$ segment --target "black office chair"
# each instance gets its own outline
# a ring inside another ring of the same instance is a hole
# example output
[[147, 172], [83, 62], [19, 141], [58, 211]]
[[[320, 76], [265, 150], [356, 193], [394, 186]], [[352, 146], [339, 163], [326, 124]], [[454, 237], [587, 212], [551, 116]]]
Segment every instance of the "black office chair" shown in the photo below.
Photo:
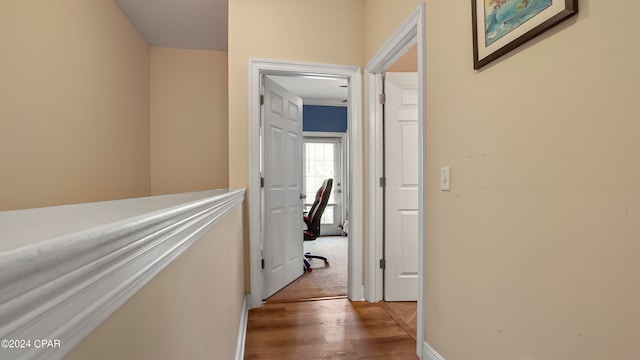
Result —
[[[303, 216], [303, 219], [307, 227], [303, 232], [303, 241], [310, 241], [314, 240], [320, 235], [321, 225], [321, 218], [329, 199], [331, 193], [333, 180], [332, 177], [324, 180], [322, 186], [317, 190], [315, 200], [310, 209], [307, 216]], [[323, 260], [326, 267], [329, 266], [329, 262], [327, 258], [323, 256], [312, 254], [307, 251], [304, 255], [304, 267], [305, 271], [311, 272], [312, 270], [310, 263], [308, 260], [313, 258]]]

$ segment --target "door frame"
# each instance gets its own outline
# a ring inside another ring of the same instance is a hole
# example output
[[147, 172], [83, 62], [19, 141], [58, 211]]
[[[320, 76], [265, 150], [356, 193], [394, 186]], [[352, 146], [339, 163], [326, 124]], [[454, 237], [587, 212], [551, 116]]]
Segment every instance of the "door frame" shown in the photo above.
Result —
[[259, 59], [251, 59], [249, 63], [249, 114], [248, 118], [249, 154], [249, 183], [247, 191], [247, 197], [249, 216], [249, 273], [250, 283], [249, 308], [259, 308], [262, 304], [262, 291], [263, 285], [261, 263], [261, 215], [260, 176], [260, 114], [261, 76], [278, 75], [339, 78], [348, 80], [349, 109], [348, 114], [349, 144], [349, 165], [352, 170], [346, 180], [350, 190], [351, 198], [349, 203], [350, 225], [348, 253], [348, 297], [352, 300], [364, 300], [364, 292], [362, 281], [363, 254], [362, 231], [363, 208], [362, 191], [352, 191], [360, 188], [363, 180], [362, 163], [361, 105], [362, 80], [360, 67]]
[[365, 122], [364, 126], [365, 166], [365, 198], [368, 204], [365, 208], [364, 221], [365, 226], [364, 233], [366, 239], [372, 239], [364, 244], [365, 299], [370, 302], [382, 301], [383, 292], [383, 272], [378, 265], [383, 253], [382, 223], [383, 219], [383, 191], [379, 181], [383, 174], [383, 131], [382, 127], [383, 107], [378, 100], [383, 88], [383, 73], [409, 50], [413, 45], [417, 44], [418, 68], [418, 91], [419, 101], [418, 108], [419, 126], [418, 143], [421, 150], [419, 155], [418, 214], [419, 219], [418, 232], [418, 257], [417, 348], [417, 354], [421, 356], [424, 339], [425, 320], [423, 312], [425, 296], [424, 244], [426, 240], [424, 236], [425, 209], [424, 186], [425, 181], [424, 176], [426, 152], [425, 118], [426, 100], [426, 28], [425, 24], [426, 14], [426, 5], [421, 3], [376, 53], [365, 67], [364, 72], [365, 103], [364, 108]]

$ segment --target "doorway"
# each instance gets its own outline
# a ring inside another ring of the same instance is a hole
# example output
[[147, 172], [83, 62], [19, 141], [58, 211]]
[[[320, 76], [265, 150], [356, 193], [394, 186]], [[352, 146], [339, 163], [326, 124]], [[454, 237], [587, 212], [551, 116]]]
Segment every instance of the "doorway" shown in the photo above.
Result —
[[[348, 164], [342, 142], [348, 138], [348, 83], [346, 79], [281, 76], [267, 75], [264, 80], [264, 94], [262, 134], [264, 186], [262, 190], [264, 202], [263, 210], [264, 302], [269, 303], [297, 301], [322, 298], [347, 297], [348, 238], [343, 233], [345, 195], [349, 189], [342, 179]], [[322, 215], [319, 219], [319, 236], [305, 236], [306, 241], [302, 242], [302, 227], [298, 226], [292, 235], [284, 231], [276, 234], [273, 222], [279, 220], [276, 230], [288, 227], [279, 224], [289, 221], [284, 217], [272, 217], [274, 208], [278, 214], [284, 213], [281, 199], [270, 197], [273, 192], [282, 193], [286, 187], [296, 192], [292, 198], [294, 205], [301, 205], [302, 209], [293, 212], [292, 223], [301, 224], [302, 214], [309, 218], [319, 190], [327, 178], [332, 180], [332, 189], [328, 193], [328, 202], [322, 208]], [[299, 106], [292, 102], [284, 109], [280, 100], [299, 97], [302, 109], [301, 134], [297, 128], [283, 131], [284, 127], [273, 123], [274, 118], [278, 118], [283, 114], [290, 119], [287, 123], [296, 124]], [[270, 99], [276, 83], [281, 87], [280, 95], [274, 105]], [[289, 264], [283, 261], [283, 257], [292, 261], [291, 272], [294, 278], [288, 278], [282, 275]], [[282, 138], [287, 138], [288, 144], [274, 148], [270, 145]], [[301, 272], [299, 258], [304, 251], [306, 259], [305, 272]], [[278, 151], [288, 146], [300, 150], [292, 152]], [[290, 179], [286, 185], [276, 181], [284, 177]], [[294, 180], [299, 176], [301, 180], [302, 191]], [[327, 261], [312, 257], [311, 254], [326, 257]], [[275, 289], [272, 284], [281, 284]], [[303, 201], [296, 199], [299, 194]], [[276, 168], [276, 173], [268, 170]]]
[[[284, 62], [267, 60], [250, 60], [249, 122], [249, 169], [250, 181], [248, 189], [249, 225], [250, 287], [251, 291], [249, 302], [251, 308], [260, 307], [262, 302], [263, 286], [262, 259], [262, 224], [261, 211], [264, 204], [261, 198], [260, 150], [262, 145], [260, 141], [260, 98], [262, 87], [262, 78], [269, 75], [280, 76], [327, 78], [337, 78], [347, 80], [349, 84], [361, 84], [360, 68], [351, 66]], [[361, 193], [354, 192], [347, 203], [347, 209], [351, 230], [348, 235], [348, 297], [353, 300], [360, 300], [364, 299], [362, 283], [362, 236], [360, 231], [363, 211]], [[348, 148], [361, 149], [361, 136], [358, 121], [361, 117], [360, 95], [361, 86], [348, 86], [348, 95], [349, 106], [348, 115]], [[362, 184], [362, 173], [361, 150], [348, 155], [349, 166], [353, 169], [344, 180], [348, 188], [352, 188], [354, 184]]]
[[383, 118], [384, 110], [380, 96], [384, 91], [383, 76], [388, 69], [409, 50], [416, 44], [418, 85], [417, 88], [418, 108], [417, 141], [418, 145], [417, 190], [417, 251], [418, 255], [417, 264], [417, 335], [416, 354], [426, 356], [424, 338], [425, 318], [423, 313], [425, 296], [424, 289], [425, 274], [424, 257], [424, 243], [428, 240], [424, 236], [424, 205], [425, 133], [425, 114], [426, 62], [425, 49], [426, 41], [425, 16], [426, 6], [421, 3], [374, 56], [365, 67], [365, 166], [367, 170], [365, 176], [365, 195], [369, 202], [365, 209], [365, 238], [370, 239], [365, 245], [365, 279], [366, 299], [371, 302], [383, 301], [384, 279], [384, 243], [383, 239], [384, 209], [384, 200], [383, 181], [384, 177], [383, 126]]

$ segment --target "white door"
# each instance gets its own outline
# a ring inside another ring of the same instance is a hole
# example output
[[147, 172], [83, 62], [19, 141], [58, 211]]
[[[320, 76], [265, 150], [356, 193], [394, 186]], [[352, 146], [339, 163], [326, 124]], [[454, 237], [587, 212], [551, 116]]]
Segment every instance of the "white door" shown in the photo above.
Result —
[[264, 183], [263, 194], [264, 198], [263, 213], [263, 250], [264, 269], [263, 273], [264, 289], [263, 299], [270, 296], [303, 274], [303, 247], [302, 192], [302, 99], [288, 91], [268, 78], [265, 78], [264, 88], [263, 127], [263, 171]]
[[343, 190], [344, 186], [342, 178], [342, 153], [341, 138], [332, 137], [320, 137], [304, 136], [303, 165], [303, 176], [304, 190], [306, 195], [305, 206], [305, 212], [309, 209], [315, 200], [316, 193], [326, 178], [333, 178], [333, 187], [328, 202], [321, 219], [321, 235], [342, 235], [342, 230], [339, 226], [343, 224]]
[[386, 267], [384, 273], [384, 296], [386, 301], [416, 301], [418, 296], [418, 163], [419, 158], [418, 135], [418, 108], [417, 73], [387, 73], [385, 77], [385, 85], [386, 101], [384, 109], [384, 155], [386, 184], [385, 189], [385, 222], [384, 239]]

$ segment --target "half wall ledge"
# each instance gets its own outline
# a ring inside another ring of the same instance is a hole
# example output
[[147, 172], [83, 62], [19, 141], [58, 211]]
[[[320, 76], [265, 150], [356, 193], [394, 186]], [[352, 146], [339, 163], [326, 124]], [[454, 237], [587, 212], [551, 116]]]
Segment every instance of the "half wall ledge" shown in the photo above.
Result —
[[25, 359], [62, 358], [121, 305], [170, 263], [244, 200], [245, 189], [221, 189], [206, 191], [42, 208], [0, 212], [0, 339], [58, 339], [64, 345], [59, 347], [36, 346], [32, 342], [28, 348], [8, 349], [3, 342], [1, 350], [3, 359]]

